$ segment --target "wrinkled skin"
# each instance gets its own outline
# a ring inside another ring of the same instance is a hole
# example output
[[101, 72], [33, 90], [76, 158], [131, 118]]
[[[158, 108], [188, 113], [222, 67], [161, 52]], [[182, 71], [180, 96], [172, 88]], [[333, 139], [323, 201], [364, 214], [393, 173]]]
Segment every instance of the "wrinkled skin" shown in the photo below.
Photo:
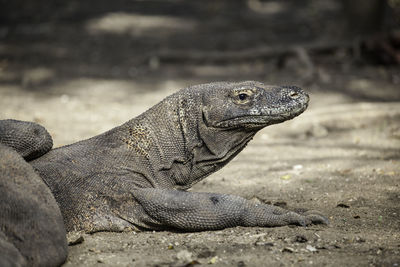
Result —
[[33, 167], [53, 193], [62, 213], [67, 230], [83, 230], [87, 232], [104, 231], [121, 231], [127, 228], [166, 229], [170, 228], [191, 231], [217, 229], [235, 226], [279, 226], [291, 224], [306, 225], [313, 223], [328, 223], [327, 219], [317, 212], [296, 213], [273, 206], [253, 203], [237, 196], [219, 194], [186, 192], [184, 190], [221, 168], [237, 155], [260, 129], [296, 117], [307, 108], [309, 97], [303, 90], [297, 87], [268, 86], [258, 82], [243, 82], [239, 83], [212, 83], [185, 88], [170, 96], [139, 116], [105, 133], [77, 143], [52, 150], [44, 155], [30, 162]]
[[29, 164], [25, 160], [46, 153], [51, 147], [52, 141], [50, 136], [44, 128], [37, 124], [12, 120], [2, 120], [0, 124], [0, 250], [0, 266], [56, 266], [62, 264], [67, 256], [67, 249], [66, 232], [60, 210], [50, 190]]

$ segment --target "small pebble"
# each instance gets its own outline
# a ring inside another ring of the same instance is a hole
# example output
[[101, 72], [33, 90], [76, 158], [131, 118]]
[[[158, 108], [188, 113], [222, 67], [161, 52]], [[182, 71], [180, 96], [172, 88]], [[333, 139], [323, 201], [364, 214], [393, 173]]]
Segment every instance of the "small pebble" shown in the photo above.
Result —
[[290, 247], [287, 247], [283, 248], [282, 252], [286, 252], [293, 253], [294, 251], [294, 249]]
[[295, 238], [295, 242], [302, 243], [304, 243], [308, 241], [308, 240], [305, 236], [301, 235], [297, 235]]
[[306, 249], [311, 252], [315, 252], [318, 250], [316, 248], [310, 245], [308, 245], [307, 244]]
[[177, 259], [181, 261], [182, 262], [187, 263], [192, 261], [193, 260], [192, 257], [192, 253], [187, 250], [183, 250], [179, 251], [176, 255]]

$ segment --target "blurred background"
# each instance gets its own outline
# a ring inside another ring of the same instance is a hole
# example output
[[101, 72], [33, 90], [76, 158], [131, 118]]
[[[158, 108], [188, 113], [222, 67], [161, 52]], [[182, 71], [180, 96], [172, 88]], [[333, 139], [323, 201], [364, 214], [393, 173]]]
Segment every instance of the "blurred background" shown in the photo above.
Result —
[[[400, 101], [400, 0], [287, 0], [283, 1], [263, 0], [163, 0], [65, 1], [34, 0], [0, 0], [0, 73], [1, 117], [11, 117], [44, 123], [52, 121], [57, 124], [54, 134], [65, 126], [65, 120], [72, 118], [84, 137], [134, 116], [172, 92], [189, 85], [214, 81], [257, 80], [272, 84], [294, 84], [304, 87], [311, 92], [319, 92], [331, 97], [340, 96], [336, 102], [367, 101]], [[89, 133], [87, 124], [88, 120], [94, 122]], [[47, 114], [47, 109], [60, 113]], [[73, 137], [60, 143], [79, 139]], [[113, 123], [107, 124], [108, 115]]]
[[191, 0], [165, 0], [161, 1], [147, 0], [82, 1], [16, 0], [12, 1], [0, 0], [0, 83], [21, 84], [26, 89], [45, 90], [72, 79], [85, 78], [117, 79], [153, 82], [178, 79], [186, 79], [200, 81], [256, 79], [276, 83], [285, 82], [307, 84], [321, 83], [325, 89], [332, 87], [334, 83], [350, 94], [358, 94], [378, 100], [378, 92], [370, 95], [345, 87], [335, 77], [338, 73], [350, 75], [359, 71], [360, 66], [377, 65], [381, 67], [379, 73], [370, 74], [384, 77], [389, 82], [400, 84], [398, 71], [400, 39], [399, 27], [400, 19], [400, 0], [300, 0], [275, 1], [271, 0]]

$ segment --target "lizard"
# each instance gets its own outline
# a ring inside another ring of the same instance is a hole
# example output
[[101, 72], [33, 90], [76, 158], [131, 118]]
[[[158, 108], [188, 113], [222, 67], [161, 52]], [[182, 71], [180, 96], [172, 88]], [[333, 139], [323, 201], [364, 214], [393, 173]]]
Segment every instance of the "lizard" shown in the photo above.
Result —
[[309, 96], [301, 88], [294, 86], [273, 86], [254, 81], [243, 82], [218, 82], [191, 86], [178, 91], [135, 118], [100, 135], [69, 145], [53, 149], [41, 156], [27, 161], [51, 191], [61, 211], [67, 231], [82, 231], [86, 232], [136, 230], [151, 229], [156, 230], [171, 229], [189, 231], [214, 230], [237, 226], [254, 226], [265, 227], [282, 226], [292, 224], [304, 226], [314, 223], [328, 224], [328, 219], [317, 211], [294, 212], [276, 206], [253, 202], [235, 195], [186, 191], [194, 184], [220, 169], [242, 151], [258, 131], [267, 126], [283, 122], [299, 115], [308, 108]]
[[51, 191], [27, 161], [39, 157], [50, 150], [52, 146], [52, 139], [45, 128], [35, 123], [12, 120], [0, 120], [0, 266], [4, 267], [11, 266], [60, 266], [67, 258], [67, 245], [66, 232], [61, 211]]

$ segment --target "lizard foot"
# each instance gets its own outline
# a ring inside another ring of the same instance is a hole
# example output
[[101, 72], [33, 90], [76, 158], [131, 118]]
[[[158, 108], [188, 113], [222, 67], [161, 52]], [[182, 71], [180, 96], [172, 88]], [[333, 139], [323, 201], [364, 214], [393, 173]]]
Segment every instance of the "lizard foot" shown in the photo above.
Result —
[[323, 215], [319, 212], [314, 210], [310, 210], [308, 211], [307, 211], [299, 213], [300, 214], [302, 218], [299, 222], [300, 225], [303, 226], [307, 226], [313, 224], [322, 224], [329, 225], [329, 219], [325, 216]]

